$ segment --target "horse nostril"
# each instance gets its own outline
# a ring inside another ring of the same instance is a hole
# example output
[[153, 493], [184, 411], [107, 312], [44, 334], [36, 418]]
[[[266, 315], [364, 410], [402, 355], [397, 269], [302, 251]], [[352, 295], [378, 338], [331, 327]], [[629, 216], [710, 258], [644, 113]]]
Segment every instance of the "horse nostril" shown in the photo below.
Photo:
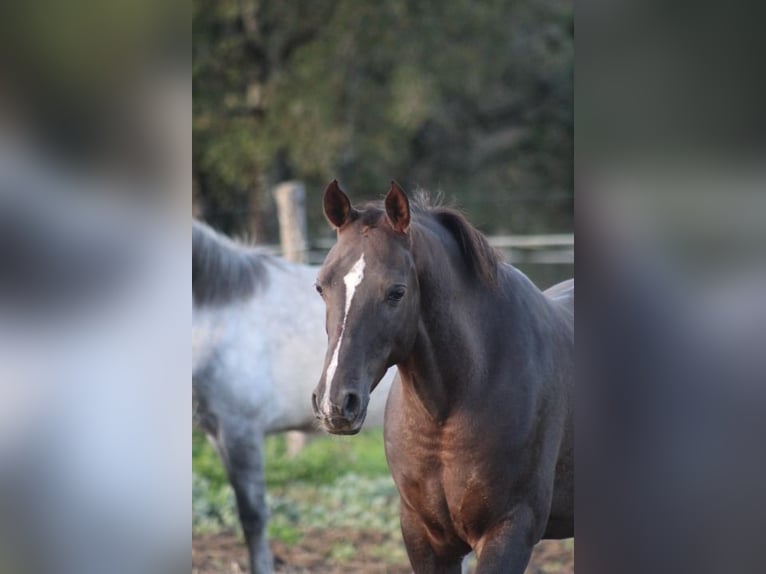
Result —
[[353, 392], [348, 392], [345, 397], [344, 402], [343, 409], [343, 413], [344, 417], [350, 420], [354, 418], [358, 415], [361, 403], [360, 400], [359, 395]]
[[319, 414], [319, 409], [317, 399], [317, 393], [313, 391], [312, 396], [312, 404], [314, 413], [317, 417]]

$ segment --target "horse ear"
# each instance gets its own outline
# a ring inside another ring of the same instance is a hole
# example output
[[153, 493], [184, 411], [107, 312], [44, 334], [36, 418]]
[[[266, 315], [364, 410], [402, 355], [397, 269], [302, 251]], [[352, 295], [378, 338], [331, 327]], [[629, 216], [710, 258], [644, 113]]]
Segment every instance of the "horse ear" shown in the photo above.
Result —
[[323, 197], [323, 208], [325, 216], [330, 224], [337, 230], [350, 220], [352, 213], [352, 209], [350, 201], [346, 194], [339, 187], [337, 180], [333, 180], [325, 189]]
[[390, 189], [385, 199], [385, 208], [387, 217], [394, 230], [400, 233], [407, 233], [410, 223], [410, 209], [408, 197], [402, 188], [396, 182], [392, 180]]

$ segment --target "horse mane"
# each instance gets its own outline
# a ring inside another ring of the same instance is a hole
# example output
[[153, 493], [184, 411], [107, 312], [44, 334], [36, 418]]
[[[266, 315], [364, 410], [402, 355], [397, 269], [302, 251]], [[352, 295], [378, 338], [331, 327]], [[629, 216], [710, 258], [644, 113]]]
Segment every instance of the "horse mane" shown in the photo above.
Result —
[[[444, 204], [444, 199], [442, 193], [430, 194], [424, 190], [418, 189], [410, 203], [412, 212], [416, 220], [429, 220], [433, 221], [454, 238], [460, 249], [463, 260], [472, 276], [489, 288], [496, 288], [498, 279], [498, 267], [504, 260], [501, 253], [489, 245], [484, 235], [471, 225], [464, 215], [458, 209]], [[376, 202], [368, 207], [376, 207], [375, 212], [361, 213], [367, 224], [373, 224], [375, 219], [386, 214], [382, 204]]]
[[194, 305], [199, 307], [220, 305], [249, 298], [256, 294], [267, 282], [266, 261], [270, 259], [267, 255], [258, 252], [248, 246], [237, 243], [203, 223], [192, 219], [192, 288]]
[[497, 250], [490, 246], [484, 235], [471, 225], [462, 213], [452, 208], [446, 207], [435, 207], [427, 211], [436, 221], [452, 235], [459, 245], [464, 261], [472, 274], [488, 287], [494, 288], [497, 284], [498, 277], [497, 273], [498, 265], [504, 260]]

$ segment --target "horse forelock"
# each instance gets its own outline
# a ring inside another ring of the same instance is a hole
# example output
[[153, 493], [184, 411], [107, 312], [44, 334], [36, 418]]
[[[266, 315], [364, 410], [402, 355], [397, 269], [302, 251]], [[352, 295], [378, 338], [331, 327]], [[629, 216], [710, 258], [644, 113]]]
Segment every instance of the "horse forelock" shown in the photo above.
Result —
[[192, 258], [192, 288], [194, 305], [200, 307], [222, 305], [250, 298], [266, 285], [268, 277], [265, 262], [271, 258], [245, 245], [238, 244], [199, 221], [193, 219], [192, 226], [193, 241]]

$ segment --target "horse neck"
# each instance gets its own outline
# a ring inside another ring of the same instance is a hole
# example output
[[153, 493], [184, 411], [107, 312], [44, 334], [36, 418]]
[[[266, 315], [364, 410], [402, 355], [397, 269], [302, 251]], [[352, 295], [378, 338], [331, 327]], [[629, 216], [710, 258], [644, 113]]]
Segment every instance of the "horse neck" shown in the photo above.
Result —
[[[486, 306], [497, 298], [497, 292], [467, 274], [459, 249], [454, 240], [426, 228], [414, 235], [413, 249], [418, 275], [420, 295], [420, 316], [417, 336], [412, 352], [406, 360], [398, 365], [405, 393], [411, 393], [432, 419], [438, 422], [447, 418], [464, 385], [465, 377], [482, 364], [483, 334], [477, 323], [486, 313]], [[445, 305], [445, 301], [456, 301], [450, 305]]]
[[398, 365], [404, 390], [436, 422], [445, 420], [462, 398], [471, 393], [485, 393], [486, 389], [478, 385], [493, 383], [486, 375], [492, 368], [493, 357], [504, 355], [526, 356], [530, 341], [550, 340], [557, 336], [558, 314], [549, 300], [523, 273], [509, 266], [500, 265], [498, 269], [498, 284], [491, 287], [468, 271], [457, 243], [451, 235], [429, 228], [413, 234], [413, 248], [420, 288], [420, 316], [416, 341], [408, 358]]

